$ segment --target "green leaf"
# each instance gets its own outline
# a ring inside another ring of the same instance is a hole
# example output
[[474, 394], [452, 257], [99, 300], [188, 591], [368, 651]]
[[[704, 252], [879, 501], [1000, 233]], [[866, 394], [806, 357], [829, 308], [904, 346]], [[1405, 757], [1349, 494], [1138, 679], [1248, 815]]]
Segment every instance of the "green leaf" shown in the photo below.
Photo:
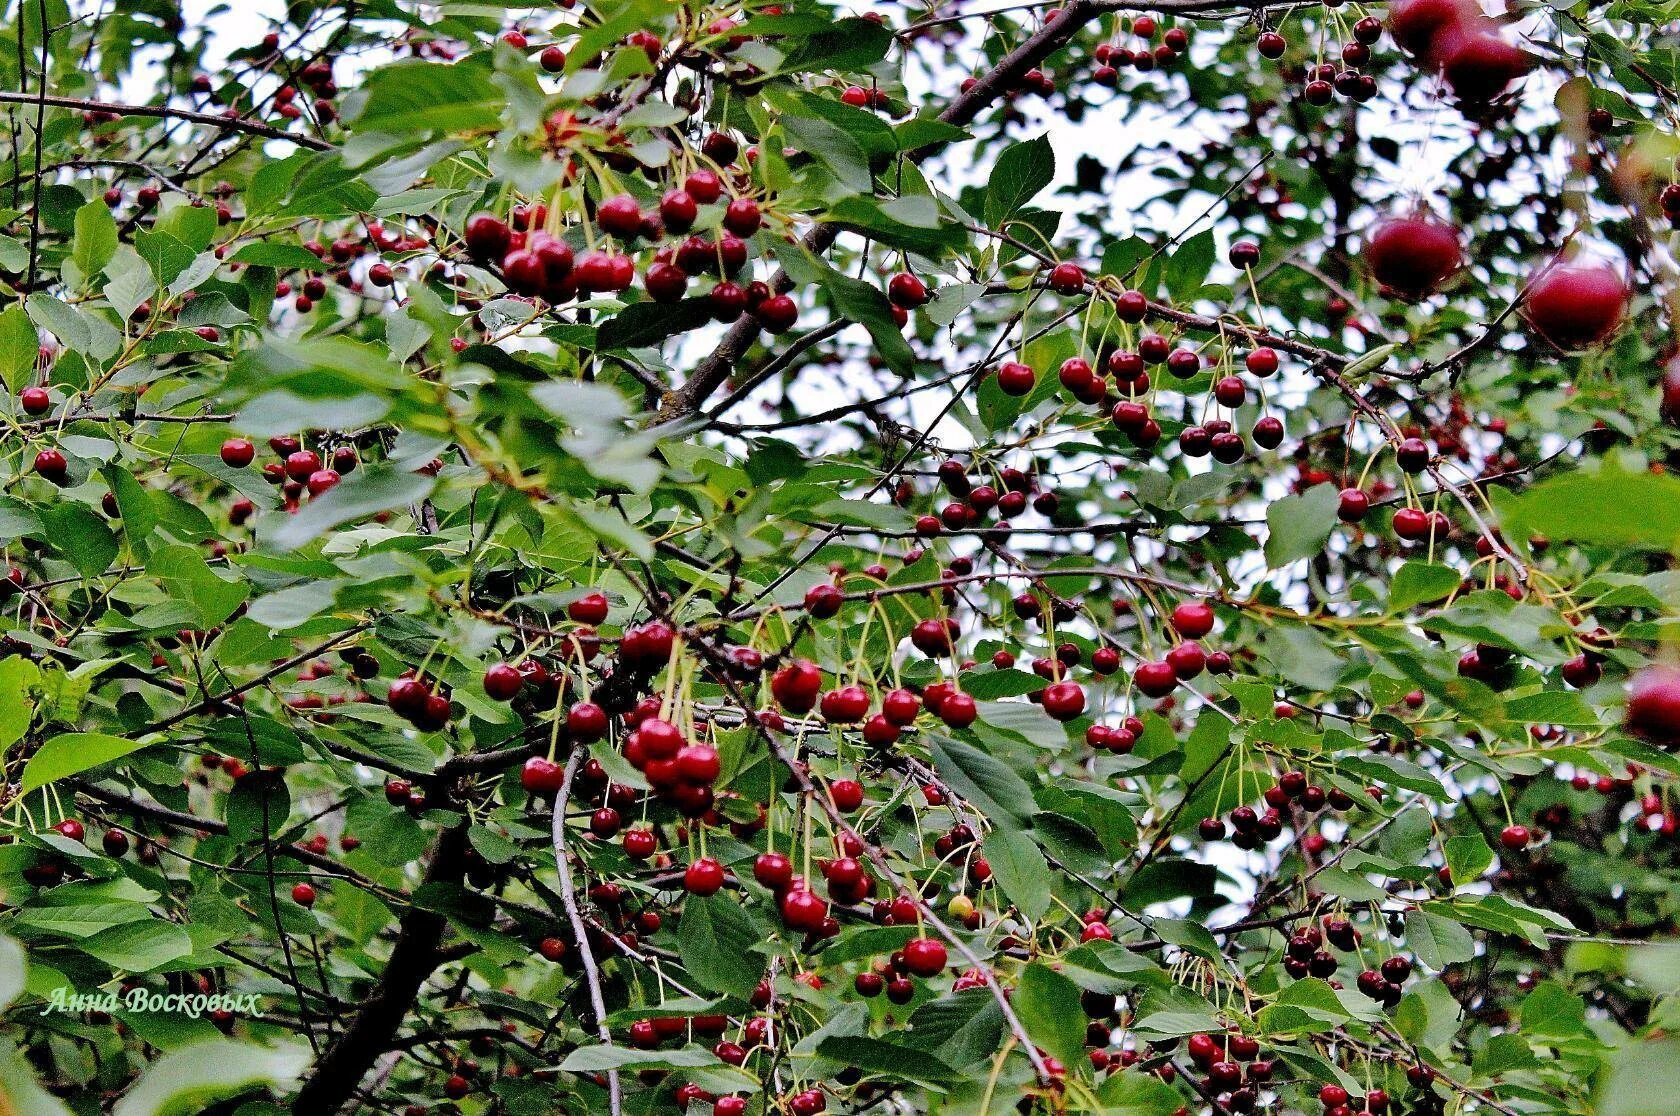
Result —
[[36, 1079], [33, 1069], [10, 1042], [0, 1041], [0, 1111], [9, 1116], [76, 1116], [69, 1107], [44, 1089]]
[[692, 298], [673, 304], [650, 302], [633, 303], [603, 321], [596, 332], [596, 348], [602, 351], [633, 349], [655, 346], [672, 337], [701, 327], [712, 319], [710, 307], [704, 299]]
[[36, 664], [18, 655], [11, 655], [0, 661], [0, 749], [5, 749], [23, 737], [34, 715], [35, 706], [30, 691], [40, 683], [41, 671]]
[[23, 948], [13, 938], [0, 936], [0, 1010], [11, 1004], [24, 989], [26, 981], [27, 960]]
[[1322, 483], [1301, 494], [1284, 496], [1268, 506], [1266, 515], [1269, 533], [1263, 549], [1268, 567], [1275, 569], [1321, 553], [1336, 522], [1336, 510], [1339, 500], [1335, 487]]
[[93, 577], [105, 572], [119, 553], [117, 537], [99, 515], [83, 505], [67, 501], [62, 501], [42, 510], [42, 520], [55, 550], [65, 557], [84, 577]]
[[1455, 887], [1462, 886], [1477, 880], [1491, 868], [1494, 858], [1493, 851], [1479, 834], [1469, 833], [1450, 836], [1444, 843], [1443, 850], [1450, 878]]
[[1031, 789], [1017, 773], [992, 755], [956, 740], [928, 733], [935, 767], [943, 779], [993, 821], [1011, 818], [1024, 827], [1027, 823], [1032, 802]]
[[488, 68], [474, 60], [448, 64], [414, 60], [400, 62], [372, 71], [361, 90], [346, 101], [345, 120], [358, 132], [378, 132], [415, 141], [428, 134], [493, 128], [498, 124], [506, 97], [490, 78]]
[[100, 199], [96, 199], [79, 208], [75, 217], [75, 230], [72, 253], [72, 259], [84, 277], [90, 279], [98, 274], [112, 258], [118, 245], [118, 229], [109, 207]]
[[25, 765], [19, 793], [26, 795], [39, 788], [121, 758], [147, 746], [124, 738], [96, 732], [61, 733], [46, 741]]
[[304, 1044], [287, 1042], [271, 1046], [215, 1038], [176, 1050], [158, 1059], [113, 1109], [113, 1116], [195, 1116], [210, 1109], [217, 1102], [265, 1086], [283, 1094], [290, 1091], [310, 1061], [311, 1053]]
[[1406, 941], [1423, 965], [1435, 970], [1471, 959], [1475, 952], [1474, 939], [1464, 927], [1455, 921], [1420, 909], [1407, 912], [1405, 917]]
[[224, 810], [224, 816], [231, 834], [244, 841], [259, 841], [265, 834], [271, 837], [283, 828], [290, 810], [290, 796], [282, 770], [263, 770], [250, 772], [235, 783], [228, 794]]
[[1419, 604], [1432, 604], [1443, 600], [1459, 588], [1462, 580], [1458, 572], [1442, 564], [1413, 560], [1403, 563], [1393, 578], [1389, 594], [1389, 612], [1399, 613]]
[[287, 551], [301, 547], [326, 532], [345, 523], [418, 502], [429, 496], [435, 486], [435, 478], [421, 473], [398, 471], [382, 465], [373, 465], [353, 473], [324, 494], [311, 500], [269, 537], [268, 541], [276, 550]]
[[250, 588], [246, 581], [227, 579], [212, 570], [198, 549], [183, 545], [155, 547], [146, 558], [146, 572], [157, 578], [170, 596], [190, 606], [199, 616], [201, 629], [207, 629], [226, 620], [246, 599]]
[[1013, 1003], [1024, 1027], [1037, 1044], [1068, 1066], [1076, 1065], [1083, 1053], [1085, 1023], [1080, 1004], [1080, 989], [1072, 980], [1044, 964], [1035, 962], [1023, 969]]
[[78, 943], [78, 948], [114, 969], [134, 973], [148, 972], [193, 953], [193, 941], [185, 928], [159, 919], [114, 926]]
[[817, 1046], [817, 1054], [859, 1069], [869, 1074], [878, 1074], [909, 1081], [935, 1083], [955, 1080], [960, 1076], [957, 1071], [926, 1051], [899, 1045], [881, 1039], [863, 1036], [831, 1035], [823, 1039]]
[[[818, 24], [804, 23], [810, 31], [787, 40], [791, 48], [784, 54], [779, 69], [783, 74], [809, 70], [836, 71], [861, 70], [885, 58], [893, 42], [893, 31], [879, 23], [858, 17], [848, 17], [832, 21], [823, 17]], [[801, 17], [791, 16], [785, 19], [753, 20], [752, 24], [773, 32], [798, 25], [793, 21]]]
[[149, 494], [127, 469], [113, 463], [102, 466], [101, 471], [117, 501], [124, 532], [132, 546], [144, 540], [156, 526], [158, 518]]
[[577, 1073], [591, 1073], [612, 1070], [669, 1068], [674, 1069], [706, 1067], [723, 1064], [711, 1051], [693, 1047], [667, 1050], [647, 1051], [621, 1046], [596, 1045], [580, 1047], [569, 1054], [558, 1066], [563, 1071]]
[[677, 930], [678, 951], [686, 968], [702, 986], [712, 991], [729, 992], [744, 998], [749, 996], [765, 971], [767, 959], [753, 948], [764, 938], [764, 931], [734, 898], [720, 894], [707, 897], [691, 896], [685, 901]]
[[1571, 471], [1539, 483], [1520, 495], [1502, 494], [1495, 503], [1506, 538], [1525, 538], [1538, 534], [1553, 539], [1666, 551], [1680, 549], [1680, 478], [1644, 471], [1628, 472], [1616, 458], [1606, 459], [1600, 469]]
[[146, 906], [133, 902], [115, 902], [111, 903], [88, 903], [65, 906], [36, 907], [23, 910], [15, 920], [15, 925], [35, 931], [75, 938], [86, 938], [116, 926], [149, 919], [154, 916]]
[[1027, 832], [1007, 826], [998, 826], [987, 834], [983, 842], [984, 854], [993, 871], [995, 881], [1003, 893], [1028, 922], [1035, 922], [1047, 912], [1051, 904], [1050, 869], [1043, 852]]
[[14, 303], [0, 313], [0, 379], [9, 391], [15, 392], [32, 381], [39, 350], [39, 339], [34, 325], [21, 303]]
[[1013, 144], [998, 157], [988, 183], [984, 206], [984, 219], [989, 226], [997, 228], [1053, 181], [1055, 170], [1055, 154], [1047, 136], [1040, 136], [1034, 139]]

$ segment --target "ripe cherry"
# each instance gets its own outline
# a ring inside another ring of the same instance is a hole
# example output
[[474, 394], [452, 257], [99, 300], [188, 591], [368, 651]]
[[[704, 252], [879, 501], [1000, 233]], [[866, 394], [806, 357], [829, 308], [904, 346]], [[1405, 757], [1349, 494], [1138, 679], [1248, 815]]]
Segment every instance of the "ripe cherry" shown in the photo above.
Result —
[[1391, 216], [1379, 222], [1364, 237], [1363, 261], [1379, 283], [1400, 298], [1414, 300], [1427, 297], [1464, 266], [1464, 258], [1458, 230], [1423, 208], [1409, 215]]
[[317, 897], [316, 891], [309, 883], [300, 883], [293, 886], [291, 890], [291, 897], [294, 902], [301, 906], [308, 908], [313, 906]]
[[243, 468], [251, 464], [254, 458], [255, 447], [249, 440], [238, 438], [230, 438], [223, 442], [220, 449], [220, 456], [223, 463], [232, 468]]
[[715, 894], [722, 888], [725, 880], [724, 870], [719, 862], [714, 859], [708, 857], [695, 860], [686, 868], [684, 876], [684, 887], [689, 894], [703, 897]]
[[1179, 634], [1187, 639], [1199, 639], [1207, 635], [1212, 631], [1215, 621], [1215, 614], [1212, 606], [1204, 602], [1186, 601], [1176, 606], [1172, 614], [1172, 625]]
[[911, 973], [924, 978], [933, 976], [944, 970], [948, 957], [946, 947], [940, 942], [934, 939], [923, 937], [908, 941], [901, 951], [905, 966]]
[[1163, 661], [1153, 661], [1139, 664], [1134, 670], [1133, 679], [1137, 688], [1147, 696], [1154, 698], [1162, 697], [1170, 693], [1178, 686], [1179, 678], [1170, 663]]
[[1011, 361], [1003, 364], [998, 368], [997, 377], [998, 384], [1005, 394], [1013, 396], [1024, 396], [1032, 391], [1036, 382], [1036, 374], [1031, 367], [1023, 363]]
[[56, 449], [46, 449], [39, 452], [34, 459], [34, 469], [37, 474], [52, 483], [62, 485], [68, 480], [68, 469], [66, 457]]
[[1085, 287], [1086, 277], [1084, 271], [1079, 265], [1071, 262], [1062, 262], [1054, 266], [1050, 271], [1047, 282], [1051, 290], [1064, 295], [1078, 294]]
[[864, 788], [859, 781], [851, 779], [841, 779], [830, 783], [829, 792], [836, 809], [843, 813], [853, 813], [861, 807], [865, 794]]
[[1059, 681], [1045, 688], [1042, 695], [1042, 704], [1045, 711], [1052, 718], [1059, 721], [1068, 721], [1080, 716], [1086, 709], [1086, 696], [1082, 687], [1077, 683], [1070, 681]]
[[926, 304], [929, 300], [929, 292], [920, 278], [908, 272], [900, 272], [892, 276], [888, 284], [888, 297], [894, 305], [907, 310], [914, 310]]
[[483, 687], [487, 696], [496, 701], [508, 701], [518, 694], [524, 682], [524, 677], [514, 665], [504, 662], [495, 664], [486, 670], [483, 680]]
[[753, 873], [755, 880], [762, 885], [773, 890], [780, 890], [787, 887], [793, 879], [793, 865], [787, 856], [777, 853], [765, 853], [759, 855], [754, 862]]
[[1626, 312], [1630, 294], [1621, 274], [1609, 264], [1591, 261], [1554, 261], [1540, 267], [1529, 281], [1520, 311], [1532, 330], [1558, 348], [1567, 351], [1585, 348], [1606, 340], [1620, 328]]
[[1343, 522], [1356, 523], [1363, 519], [1370, 506], [1369, 496], [1361, 489], [1355, 487], [1343, 488], [1339, 494], [1337, 514]]
[[521, 786], [529, 793], [540, 796], [550, 796], [559, 793], [564, 781], [564, 766], [544, 757], [535, 756], [526, 760], [521, 771]]
[[47, 412], [51, 405], [50, 395], [45, 388], [35, 385], [24, 387], [19, 393], [19, 404], [26, 414], [37, 415]]
[[1629, 731], [1655, 743], [1671, 746], [1680, 741], [1680, 668], [1664, 663], [1653, 663], [1642, 668], [1633, 675], [1629, 683], [1625, 722]]

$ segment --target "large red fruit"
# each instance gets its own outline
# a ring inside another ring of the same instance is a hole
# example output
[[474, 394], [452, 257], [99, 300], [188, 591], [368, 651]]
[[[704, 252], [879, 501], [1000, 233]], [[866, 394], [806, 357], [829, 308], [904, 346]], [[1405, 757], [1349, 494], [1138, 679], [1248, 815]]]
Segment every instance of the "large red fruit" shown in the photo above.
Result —
[[564, 767], [542, 756], [533, 756], [526, 761], [521, 772], [521, 785], [529, 793], [540, 795], [558, 794], [564, 779]]
[[780, 706], [790, 712], [803, 713], [809, 712], [815, 704], [822, 684], [821, 672], [812, 661], [800, 659], [779, 669], [771, 676], [771, 693]]
[[1667, 664], [1651, 664], [1636, 672], [1629, 682], [1629, 694], [1625, 721], [1629, 731], [1657, 743], [1669, 746], [1680, 744], [1680, 667]]
[[938, 974], [944, 967], [947, 961], [947, 951], [944, 945], [936, 940], [926, 937], [913, 939], [905, 944], [902, 951], [905, 966], [911, 973], [925, 978]]
[[1419, 57], [1434, 56], [1433, 45], [1437, 37], [1466, 23], [1482, 23], [1486, 18], [1471, 0], [1397, 0], [1389, 5], [1388, 28], [1395, 42], [1405, 51]]
[[1625, 315], [1630, 293], [1620, 273], [1606, 262], [1593, 260], [1560, 261], [1555, 259], [1531, 276], [1521, 311], [1530, 328], [1559, 349], [1576, 350], [1602, 342], [1617, 331]]
[[1409, 215], [1395, 215], [1381, 221], [1366, 234], [1363, 258], [1373, 277], [1385, 288], [1404, 299], [1418, 299], [1428, 296], [1462, 267], [1464, 259], [1458, 230], [1424, 209]]
[[1084, 712], [1086, 704], [1086, 697], [1083, 689], [1078, 683], [1070, 681], [1062, 681], [1051, 684], [1043, 690], [1042, 704], [1046, 713], [1054, 719], [1060, 721], [1072, 720]]
[[710, 896], [722, 889], [725, 879], [724, 870], [717, 860], [710, 858], [700, 858], [691, 863], [685, 871], [684, 882], [687, 893], [699, 896]]
[[1431, 46], [1432, 55], [1447, 82], [1461, 101], [1483, 104], [1500, 95], [1514, 81], [1527, 75], [1534, 62], [1529, 54], [1506, 40], [1491, 27], [1473, 28], [1467, 25], [1446, 29], [1436, 37]]

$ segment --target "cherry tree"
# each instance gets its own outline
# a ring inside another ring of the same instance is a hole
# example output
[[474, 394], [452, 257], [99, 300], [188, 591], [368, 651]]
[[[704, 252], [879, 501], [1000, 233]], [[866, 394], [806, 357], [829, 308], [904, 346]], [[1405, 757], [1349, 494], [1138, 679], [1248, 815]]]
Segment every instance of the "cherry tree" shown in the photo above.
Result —
[[1674, 1027], [1680, 599], [1680, 365], [1671, 338], [1680, 211], [1680, 35], [1670, 6], [1234, 0], [723, 4], [582, 0], [541, 7], [364, 0], [289, 5], [282, 18], [175, 3], [17, 0], [0, 41], [0, 551], [0, 1007], [0, 1110], [29, 1115], [945, 1113], [1666, 1115], [1680, 1082]]

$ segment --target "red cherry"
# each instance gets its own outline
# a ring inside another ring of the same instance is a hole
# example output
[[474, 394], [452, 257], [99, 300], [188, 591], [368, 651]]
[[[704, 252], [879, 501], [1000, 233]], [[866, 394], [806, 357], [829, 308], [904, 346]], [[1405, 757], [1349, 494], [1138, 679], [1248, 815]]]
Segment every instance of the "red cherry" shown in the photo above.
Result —
[[851, 813], [861, 808], [865, 795], [864, 788], [860, 782], [850, 779], [841, 779], [830, 783], [829, 792], [836, 809], [843, 813]]
[[911, 940], [904, 945], [901, 952], [905, 966], [912, 974], [925, 978], [933, 976], [942, 971], [947, 963], [948, 955], [944, 944], [934, 939], [924, 937]]
[[232, 438], [223, 442], [219, 452], [222, 462], [231, 468], [243, 468], [251, 464], [254, 458], [255, 450], [254, 444], [245, 439]]
[[620, 194], [602, 201], [596, 212], [597, 224], [605, 231], [621, 238], [633, 238], [640, 230], [643, 218], [640, 207], [635, 198], [627, 194]]
[[50, 395], [46, 389], [39, 386], [32, 385], [22, 389], [19, 393], [19, 402], [25, 413], [32, 415], [38, 415], [47, 411], [51, 405]]
[[295, 903], [306, 908], [312, 907], [317, 897], [316, 891], [309, 883], [300, 883], [293, 886], [291, 890], [291, 897]]
[[56, 449], [46, 449], [39, 452], [34, 459], [34, 471], [45, 479], [55, 484], [64, 484], [68, 478], [67, 460], [61, 452]]
[[1080, 716], [1086, 709], [1086, 696], [1082, 687], [1073, 681], [1060, 681], [1046, 687], [1042, 695], [1042, 704], [1046, 713], [1054, 719], [1060, 721], [1068, 721]]
[[1147, 697], [1158, 698], [1170, 693], [1178, 686], [1179, 678], [1170, 663], [1164, 661], [1142, 662], [1134, 671], [1133, 679], [1135, 684]]
[[1011, 361], [1003, 364], [998, 368], [997, 381], [1000, 388], [1005, 394], [1013, 396], [1024, 396], [1032, 391], [1036, 383], [1036, 374], [1031, 367], [1023, 363]]
[[1047, 281], [1050, 289], [1064, 295], [1078, 294], [1084, 287], [1086, 282], [1085, 272], [1077, 264], [1070, 262], [1062, 262], [1052, 267]]
[[582, 624], [598, 625], [606, 621], [610, 606], [607, 596], [599, 592], [591, 592], [567, 604], [567, 617]]
[[887, 294], [893, 304], [907, 310], [917, 309], [927, 303], [930, 297], [927, 288], [920, 278], [908, 272], [901, 272], [892, 276], [888, 284]]
[[972, 724], [978, 715], [977, 705], [972, 697], [966, 693], [956, 692], [947, 697], [940, 703], [937, 714], [949, 727], [962, 728]]
[[1186, 641], [1171, 648], [1166, 655], [1166, 661], [1178, 679], [1187, 681], [1201, 674], [1206, 666], [1206, 655], [1202, 647], [1194, 641]]
[[712, 858], [700, 858], [691, 863], [687, 868], [684, 875], [685, 890], [690, 894], [700, 896], [709, 896], [718, 892], [724, 884], [725, 874], [721, 864]]
[[809, 932], [817, 930], [828, 916], [828, 903], [808, 889], [799, 888], [788, 890], [781, 900], [780, 912], [784, 922], [793, 929]]
[[1337, 515], [1343, 522], [1356, 523], [1363, 519], [1370, 506], [1369, 496], [1359, 488], [1352, 487], [1344, 489], [1339, 493]]
[[524, 682], [524, 677], [518, 669], [510, 663], [496, 663], [486, 670], [483, 680], [483, 687], [487, 696], [496, 701], [509, 701], [518, 693]]
[[1670, 746], [1680, 742], [1680, 668], [1664, 663], [1653, 663], [1638, 670], [1629, 681], [1625, 723], [1629, 731], [1655, 743]]
[[735, 198], [726, 208], [723, 220], [724, 227], [737, 236], [744, 238], [751, 237], [762, 227], [762, 213], [757, 202], [749, 198]]
[[697, 785], [711, 785], [718, 777], [721, 770], [720, 758], [716, 749], [707, 744], [691, 744], [681, 748], [676, 755], [677, 770], [684, 781]]
[[1484, 25], [1479, 19], [1441, 30], [1431, 42], [1430, 52], [1448, 84], [1463, 102], [1484, 103], [1502, 94], [1510, 83], [1526, 75], [1533, 67], [1533, 59], [1528, 53], [1505, 39], [1493, 27]]
[[764, 886], [773, 890], [779, 890], [788, 886], [791, 882], [793, 875], [793, 865], [787, 856], [776, 853], [763, 853], [755, 859], [753, 873], [755, 880]]
[[882, 715], [894, 725], [907, 726], [914, 722], [921, 709], [921, 703], [911, 691], [903, 689], [895, 689], [887, 693], [882, 700]]
[[1530, 328], [1559, 349], [1576, 350], [1597, 344], [1609, 338], [1621, 325], [1627, 309], [1629, 292], [1621, 274], [1607, 263], [1588, 261], [1566, 262], [1555, 260], [1543, 266], [1530, 278], [1521, 311]]
[[1185, 639], [1199, 639], [1207, 635], [1212, 631], [1215, 621], [1215, 612], [1211, 605], [1204, 602], [1186, 601], [1176, 606], [1172, 614], [1172, 627]]
[[1512, 851], [1519, 851], [1527, 847], [1530, 841], [1530, 832], [1526, 826], [1513, 824], [1505, 827], [1501, 830], [1499, 839], [1502, 846], [1506, 849]]
[[1464, 258], [1458, 230], [1423, 208], [1411, 215], [1389, 217], [1377, 223], [1365, 236], [1363, 260], [1379, 283], [1400, 298], [1415, 300], [1426, 297], [1464, 266]]
[[550, 796], [558, 793], [564, 782], [564, 767], [542, 756], [535, 756], [527, 759], [521, 771], [521, 785], [529, 793], [540, 796]]

